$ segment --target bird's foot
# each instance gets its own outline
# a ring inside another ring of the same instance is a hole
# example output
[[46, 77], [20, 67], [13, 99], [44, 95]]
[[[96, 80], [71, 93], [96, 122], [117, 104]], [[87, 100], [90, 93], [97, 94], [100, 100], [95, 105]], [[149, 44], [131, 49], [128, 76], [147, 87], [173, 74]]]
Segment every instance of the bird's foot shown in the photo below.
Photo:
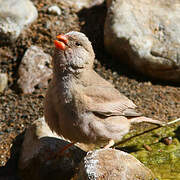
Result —
[[115, 143], [114, 140], [110, 139], [112, 140], [109, 140], [108, 144], [103, 148], [105, 149], [112, 147]]
[[51, 155], [46, 159], [49, 160], [58, 159], [58, 157], [63, 156], [65, 151], [70, 148], [70, 147], [74, 145], [74, 143], [69, 143], [66, 145], [58, 151], [57, 152], [53, 152], [53, 154], [51, 151]]

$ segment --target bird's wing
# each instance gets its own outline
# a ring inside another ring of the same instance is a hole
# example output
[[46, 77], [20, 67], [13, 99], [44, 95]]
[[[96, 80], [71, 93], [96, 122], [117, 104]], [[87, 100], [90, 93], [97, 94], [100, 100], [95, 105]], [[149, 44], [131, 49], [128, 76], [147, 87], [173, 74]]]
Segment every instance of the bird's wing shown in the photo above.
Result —
[[98, 85], [100, 86], [87, 86], [84, 91], [83, 94], [83, 105], [84, 103], [86, 109], [100, 115], [107, 116], [119, 115], [128, 116], [140, 116], [141, 114], [136, 112], [135, 107], [136, 109], [136, 105], [130, 100], [125, 96], [123, 95], [117, 90], [112, 86], [102, 86]]

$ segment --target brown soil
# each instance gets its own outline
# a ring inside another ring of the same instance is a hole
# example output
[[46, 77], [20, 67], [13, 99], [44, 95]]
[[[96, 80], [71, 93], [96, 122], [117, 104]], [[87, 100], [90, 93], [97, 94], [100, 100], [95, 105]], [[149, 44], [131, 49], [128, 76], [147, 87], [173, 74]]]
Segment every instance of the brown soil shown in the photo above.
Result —
[[[57, 34], [67, 32], [71, 30], [75, 30], [84, 32], [88, 36], [92, 43], [96, 54], [95, 70], [102, 76], [114, 84], [117, 89], [135, 102], [139, 109], [144, 115], [164, 121], [169, 121], [180, 117], [180, 87], [174, 84], [169, 85], [165, 83], [156, 82], [136, 73], [131, 69], [124, 65], [120, 64], [118, 59], [113, 58], [109, 55], [106, 52], [103, 45], [103, 28], [106, 12], [105, 4], [89, 9], [84, 9], [77, 14], [73, 8], [67, 7], [65, 3], [61, 3], [55, 0], [33, 0], [34, 3], [38, 10], [39, 16], [35, 23], [29, 26], [13, 44], [9, 44], [6, 42], [0, 42], [0, 68], [1, 72], [7, 72], [9, 77], [9, 82], [8, 87], [5, 92], [0, 94], [0, 167], [0, 179], [17, 179], [16, 175], [16, 161], [19, 150], [14, 151], [11, 147], [14, 140], [16, 137], [16, 143], [19, 143], [19, 149], [22, 139], [18, 135], [24, 131], [32, 122], [43, 115], [43, 101], [45, 93], [45, 89], [41, 89], [36, 86], [36, 90], [33, 94], [23, 95], [17, 85], [18, 74], [17, 70], [26, 49], [32, 45], [36, 45], [42, 47], [44, 51], [52, 55], [53, 51], [53, 40]], [[58, 4], [62, 11], [62, 15], [59, 16], [48, 14], [47, 9], [51, 4]], [[11, 159], [9, 162], [8, 160], [11, 155]], [[128, 57], [122, 56], [123, 59]], [[147, 126], [144, 123], [143, 126]]]

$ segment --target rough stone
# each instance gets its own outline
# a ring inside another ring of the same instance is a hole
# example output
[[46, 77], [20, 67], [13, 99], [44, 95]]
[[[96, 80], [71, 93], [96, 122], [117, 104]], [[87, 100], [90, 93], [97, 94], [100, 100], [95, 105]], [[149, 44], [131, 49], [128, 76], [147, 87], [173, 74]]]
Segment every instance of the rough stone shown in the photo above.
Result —
[[[180, 82], [180, 12], [180, 1], [178, 0], [173, 1], [169, 0], [166, 1], [162, 0], [157, 1], [153, 0], [146, 0], [148, 1], [138, 0], [133, 1], [127, 0], [107, 0], [108, 11], [107, 16], [105, 24], [104, 35], [104, 42], [107, 50], [113, 55], [119, 58], [119, 60], [123, 61], [134, 67], [138, 71], [154, 78], [167, 81]], [[129, 58], [123, 58], [122, 54], [128, 54]]]
[[43, 50], [39, 47], [35, 46], [31, 46], [25, 53], [24, 57], [23, 58], [19, 67], [18, 73], [20, 78], [19, 77], [18, 83], [24, 94], [25, 93], [31, 93], [34, 91], [34, 87], [37, 85], [39, 85], [42, 87], [47, 87], [48, 83], [48, 80], [51, 78], [52, 74], [52, 70], [50, 67], [51, 61], [52, 59], [50, 55], [43, 52]]
[[51, 131], [45, 122], [44, 118], [40, 118], [33, 123], [31, 127], [26, 130], [24, 140], [22, 145], [21, 154], [19, 160], [19, 165], [18, 167], [20, 176], [24, 180], [50, 180], [48, 179], [59, 180], [70, 179], [74, 173], [76, 168], [86, 154], [87, 153], [76, 146], [71, 147], [65, 151], [60, 155], [55, 157], [54, 154], [58, 152], [62, 149], [69, 143]]
[[80, 170], [78, 175], [77, 180], [100, 180], [104, 179], [117, 180], [150, 180], [154, 178], [154, 176], [150, 169], [144, 166], [141, 162], [131, 155], [122, 151], [113, 149], [101, 149], [94, 151], [90, 151], [83, 160], [80, 166]]
[[19, 35], [24, 27], [28, 25], [34, 21], [37, 18], [38, 14], [36, 9], [32, 2], [28, 0], [0, 0], [0, 30], [1, 40], [3, 39], [1, 38], [7, 39], [12, 41], [16, 39]]
[[6, 73], [0, 73], [0, 92], [3, 92], [6, 87], [7, 87], [8, 81], [8, 77]]

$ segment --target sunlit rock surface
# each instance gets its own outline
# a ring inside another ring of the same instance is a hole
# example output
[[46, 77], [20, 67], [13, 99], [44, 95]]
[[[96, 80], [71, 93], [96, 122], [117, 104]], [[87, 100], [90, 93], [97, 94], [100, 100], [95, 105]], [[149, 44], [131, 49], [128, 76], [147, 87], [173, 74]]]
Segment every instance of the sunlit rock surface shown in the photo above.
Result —
[[[105, 24], [104, 35], [104, 41], [106, 49], [114, 56], [116, 56], [119, 61], [127, 63], [138, 71], [153, 78], [166, 81], [176, 82], [180, 82], [180, 12], [180, 1], [178, 0], [173, 1], [169, 0], [166, 1], [162, 0], [157, 1], [153, 0], [145, 0], [147, 1], [139, 0], [109, 0], [107, 2], [108, 10]], [[122, 54], [127, 54], [129, 58], [123, 58]]]

